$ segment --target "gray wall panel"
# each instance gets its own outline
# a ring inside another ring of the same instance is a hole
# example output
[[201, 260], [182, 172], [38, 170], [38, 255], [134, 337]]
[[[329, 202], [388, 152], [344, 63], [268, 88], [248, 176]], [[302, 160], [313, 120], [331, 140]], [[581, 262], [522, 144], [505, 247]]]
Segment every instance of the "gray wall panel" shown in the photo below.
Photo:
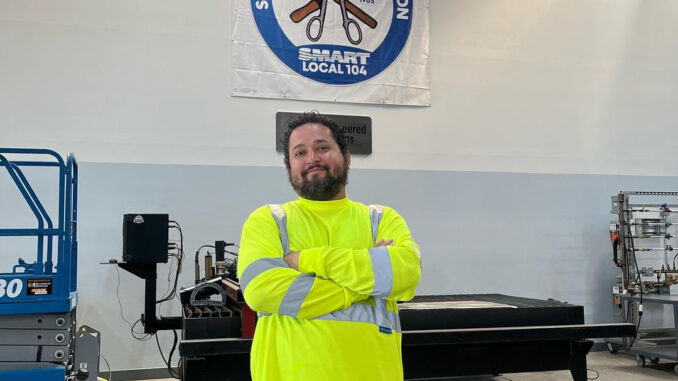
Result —
[[[537, 298], [552, 298], [584, 305], [587, 323], [614, 321], [609, 295], [611, 283], [617, 273], [612, 263], [607, 227], [614, 216], [610, 214], [610, 197], [621, 189], [678, 190], [678, 178], [670, 177], [520, 174], [510, 173], [377, 170], [353, 169], [349, 175], [348, 195], [354, 200], [393, 206], [405, 218], [422, 250], [423, 275], [418, 294], [495, 292]], [[102, 331], [102, 349], [114, 369], [132, 369], [162, 366], [154, 341], [136, 342], [129, 336], [129, 326], [121, 320], [116, 294], [117, 274], [114, 267], [99, 264], [111, 258], [121, 259], [122, 214], [133, 212], [167, 212], [183, 226], [187, 258], [180, 281], [184, 286], [192, 283], [192, 259], [197, 246], [219, 239], [238, 241], [242, 224], [252, 210], [265, 203], [279, 203], [294, 198], [283, 167], [241, 167], [81, 163], [79, 234], [80, 251], [79, 270], [80, 305], [79, 320]], [[122, 271], [119, 292], [126, 319], [134, 322], [142, 311], [142, 281]], [[3, 271], [14, 261], [15, 247], [0, 243]], [[22, 211], [17, 204], [0, 201], [2, 216], [16, 216]], [[163, 266], [158, 281], [160, 291], [166, 288], [168, 266]], [[178, 302], [159, 311], [165, 315], [179, 314]], [[167, 352], [171, 343], [169, 335], [162, 333], [161, 343]], [[36, 183], [45, 182], [38, 176]]]

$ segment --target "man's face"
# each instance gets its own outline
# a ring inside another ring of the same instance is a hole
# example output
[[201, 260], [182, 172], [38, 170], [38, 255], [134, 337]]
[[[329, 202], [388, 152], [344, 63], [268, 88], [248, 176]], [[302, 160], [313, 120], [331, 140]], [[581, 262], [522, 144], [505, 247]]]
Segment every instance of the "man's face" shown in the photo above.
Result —
[[343, 155], [329, 128], [321, 124], [307, 123], [294, 129], [289, 138], [289, 164], [288, 177], [294, 189], [300, 196], [312, 200], [324, 201], [346, 197], [344, 189], [347, 182], [347, 174], [350, 163], [350, 155]]

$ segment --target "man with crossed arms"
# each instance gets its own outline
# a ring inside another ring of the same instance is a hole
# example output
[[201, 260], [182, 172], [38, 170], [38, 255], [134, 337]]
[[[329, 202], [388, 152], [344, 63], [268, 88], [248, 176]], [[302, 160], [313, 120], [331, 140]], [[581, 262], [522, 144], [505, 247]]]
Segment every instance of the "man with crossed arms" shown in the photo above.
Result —
[[316, 113], [306, 113], [290, 123], [283, 137], [285, 162], [289, 179], [300, 199], [280, 205], [266, 205], [255, 210], [244, 224], [240, 245], [238, 274], [246, 303], [259, 315], [251, 353], [251, 373], [254, 381], [299, 380], [402, 380], [401, 332], [396, 302], [412, 299], [421, 274], [419, 248], [412, 238], [406, 223], [393, 209], [377, 205], [368, 206], [348, 199], [345, 192], [350, 159], [342, 132], [334, 121]]

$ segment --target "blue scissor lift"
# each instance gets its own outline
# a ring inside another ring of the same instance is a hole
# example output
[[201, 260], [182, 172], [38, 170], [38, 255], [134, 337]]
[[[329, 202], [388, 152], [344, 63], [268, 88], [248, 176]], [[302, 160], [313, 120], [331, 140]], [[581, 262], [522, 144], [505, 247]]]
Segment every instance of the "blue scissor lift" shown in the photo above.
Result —
[[[35, 261], [19, 259], [10, 272], [0, 268], [0, 380], [44, 381], [63, 380], [73, 374], [74, 350], [78, 333], [76, 329], [77, 281], [77, 200], [78, 166], [73, 154], [68, 155], [66, 162], [56, 152], [45, 149], [0, 148], [0, 177], [6, 172], [14, 183], [36, 221], [36, 226], [31, 228], [0, 228], [0, 239], [8, 237], [35, 237], [37, 245]], [[58, 216], [56, 220], [52, 219], [32, 188], [22, 169], [27, 167], [53, 168], [58, 174]], [[10, 218], [0, 211], [1, 217]], [[53, 256], [56, 251], [56, 265]], [[98, 358], [96, 366], [98, 372]]]

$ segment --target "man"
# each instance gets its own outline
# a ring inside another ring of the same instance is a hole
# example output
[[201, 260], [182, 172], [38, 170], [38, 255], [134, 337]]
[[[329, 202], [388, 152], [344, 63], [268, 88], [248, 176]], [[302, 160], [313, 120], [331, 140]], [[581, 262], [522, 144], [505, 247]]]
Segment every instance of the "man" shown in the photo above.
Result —
[[289, 180], [300, 199], [281, 205], [268, 205], [255, 210], [244, 224], [240, 245], [238, 273], [246, 302], [259, 315], [251, 355], [252, 378], [256, 381], [347, 380], [402, 380], [401, 335], [396, 301], [412, 299], [421, 274], [420, 258], [417, 245], [412, 238], [405, 222], [392, 208], [377, 206], [368, 206], [349, 200], [345, 194], [350, 158], [341, 130], [335, 122], [316, 113], [307, 113], [292, 121], [283, 136], [284, 154]]

